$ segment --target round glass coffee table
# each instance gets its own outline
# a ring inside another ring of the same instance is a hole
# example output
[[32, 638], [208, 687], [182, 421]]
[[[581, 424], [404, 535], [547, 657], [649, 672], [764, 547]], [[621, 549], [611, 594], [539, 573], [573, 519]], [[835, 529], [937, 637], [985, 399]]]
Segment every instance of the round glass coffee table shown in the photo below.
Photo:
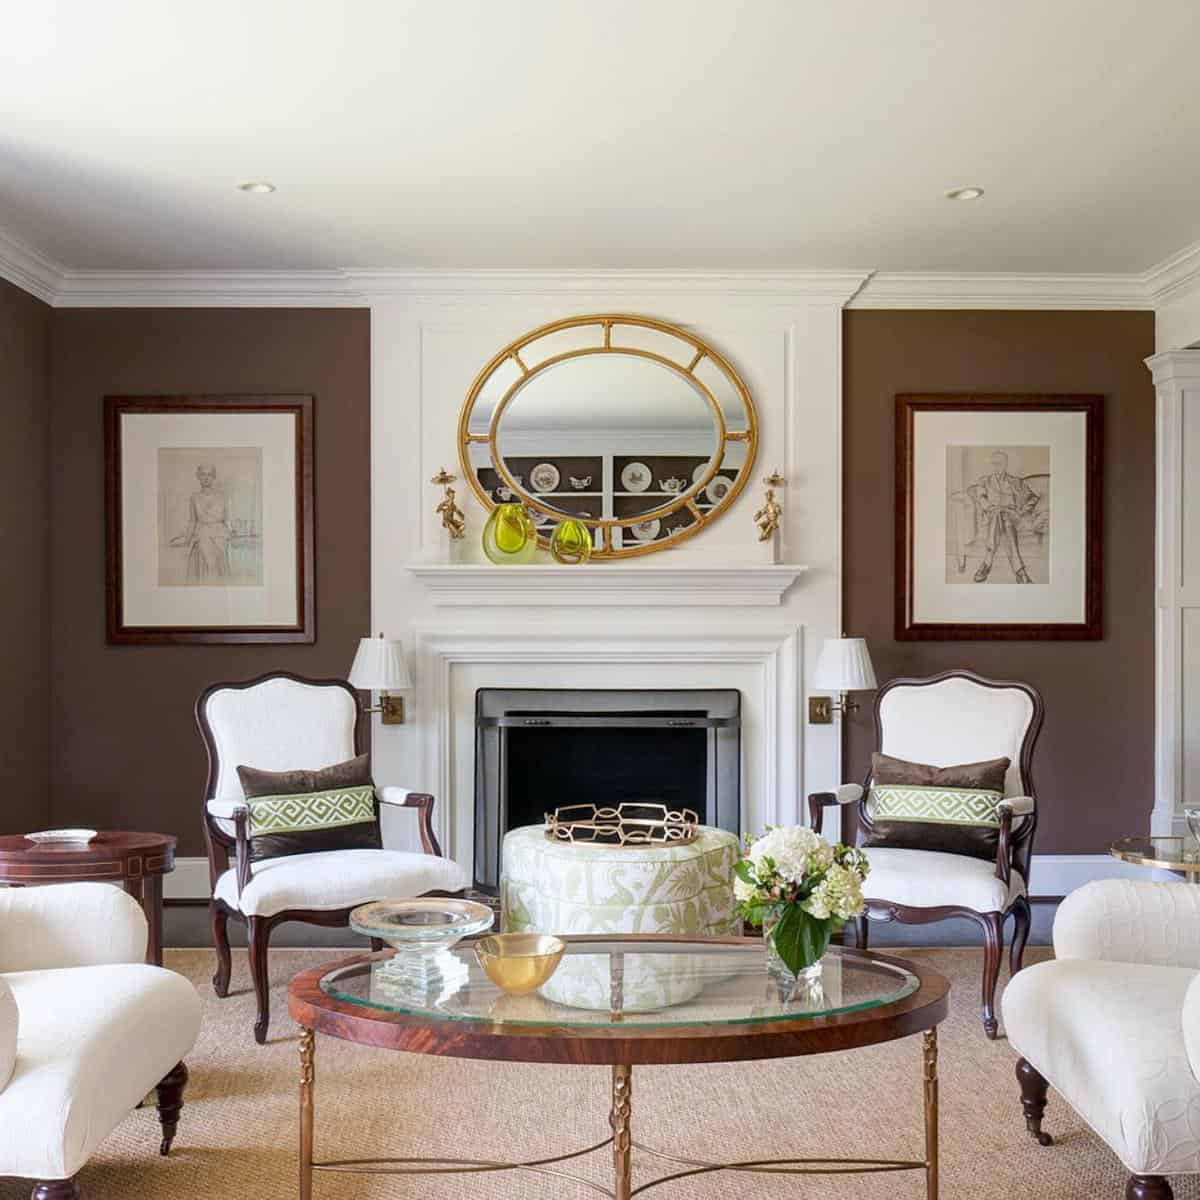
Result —
[[1200, 882], [1200, 846], [1194, 838], [1173, 836], [1143, 836], [1118, 839], [1110, 846], [1110, 854], [1119, 860], [1153, 868], [1165, 869], [1183, 875], [1188, 882], [1195, 883]]
[[[627, 1200], [664, 1182], [724, 1170], [781, 1174], [867, 1173], [915, 1170], [924, 1172], [928, 1200], [937, 1198], [937, 1025], [947, 1016], [949, 983], [943, 976], [898, 959], [835, 947], [826, 955], [821, 981], [797, 994], [793, 985], [768, 973], [760, 939], [590, 935], [565, 938], [567, 949], [555, 975], [533, 995], [507, 996], [488, 980], [467, 943], [450, 950], [437, 989], [420, 993], [391, 963], [391, 951], [357, 957], [299, 974], [289, 985], [289, 1011], [300, 1026], [300, 1197], [311, 1199], [314, 1171], [408, 1174], [523, 1170], [570, 1179], [615, 1200]], [[315, 1032], [386, 1049], [487, 1060], [611, 1066], [610, 1137], [598, 1144], [546, 1158], [510, 1162], [444, 1158], [379, 1158], [313, 1162]], [[681, 1159], [634, 1141], [632, 1129], [632, 1072], [634, 1066], [740, 1061], [842, 1051], [906, 1037], [923, 1033], [925, 1156], [911, 1160], [808, 1158], [722, 1162]], [[608, 1189], [560, 1169], [569, 1159], [611, 1147], [614, 1185]], [[667, 1173], [634, 1189], [631, 1183], [632, 1150], [664, 1160]]]

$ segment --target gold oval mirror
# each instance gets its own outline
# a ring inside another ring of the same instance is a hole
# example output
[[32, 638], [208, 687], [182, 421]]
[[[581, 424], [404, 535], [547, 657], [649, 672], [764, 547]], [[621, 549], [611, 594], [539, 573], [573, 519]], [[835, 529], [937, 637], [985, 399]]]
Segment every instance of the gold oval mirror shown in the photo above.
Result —
[[592, 532], [595, 558], [634, 557], [674, 545], [699, 531], [729, 507], [747, 482], [757, 450], [757, 416], [749, 391], [729, 362], [714, 348], [682, 328], [641, 316], [599, 314], [563, 319], [535, 329], [500, 350], [479, 372], [464, 403], [458, 431], [462, 471], [486, 509], [505, 501], [521, 501], [534, 517], [540, 544], [546, 546], [556, 524], [567, 517], [582, 521]]

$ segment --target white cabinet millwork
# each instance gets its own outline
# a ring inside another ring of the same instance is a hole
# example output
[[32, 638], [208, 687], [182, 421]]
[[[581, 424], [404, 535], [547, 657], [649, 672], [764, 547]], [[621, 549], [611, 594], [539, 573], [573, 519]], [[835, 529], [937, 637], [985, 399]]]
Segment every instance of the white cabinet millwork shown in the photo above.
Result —
[[1200, 349], [1163, 352], [1147, 360], [1156, 388], [1157, 420], [1156, 542], [1156, 787], [1150, 830], [1157, 835], [1186, 833], [1183, 806], [1200, 804]]

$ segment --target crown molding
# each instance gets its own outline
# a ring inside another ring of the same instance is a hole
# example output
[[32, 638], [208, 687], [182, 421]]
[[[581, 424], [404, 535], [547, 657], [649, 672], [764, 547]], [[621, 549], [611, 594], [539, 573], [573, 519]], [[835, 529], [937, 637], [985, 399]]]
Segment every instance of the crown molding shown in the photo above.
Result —
[[580, 270], [500, 269], [450, 270], [414, 269], [248, 270], [194, 270], [162, 271], [72, 269], [57, 263], [17, 238], [0, 232], [0, 276], [56, 307], [367, 307], [376, 299], [391, 297], [426, 298], [483, 295], [589, 295], [599, 291], [658, 296], [707, 294], [821, 304], [832, 303], [855, 309], [1132, 309], [1155, 310], [1200, 287], [1200, 241], [1140, 273], [1085, 274], [834, 271]]
[[23, 242], [0, 231], [0, 277], [19, 287], [49, 304], [53, 304], [64, 273], [62, 268]]
[[812, 271], [782, 272], [760, 271], [584, 270], [427, 270], [341, 269], [325, 271], [66, 271], [53, 301], [57, 307], [106, 306], [368, 306], [374, 298], [491, 295], [578, 295], [603, 290], [639, 295], [708, 294], [776, 297], [842, 304], [861, 287], [870, 272]]
[[369, 297], [355, 289], [345, 271], [219, 271], [215, 270], [135, 271], [65, 270], [52, 303], [57, 307], [363, 307], [369, 305]]
[[1195, 242], [1150, 268], [1142, 276], [1144, 288], [1154, 308], [1158, 308], [1176, 299], [1200, 285], [1200, 242]]
[[921, 272], [876, 272], [846, 307], [857, 309], [1146, 309], [1153, 307], [1148, 299], [1142, 276], [1130, 274], [1050, 274]]

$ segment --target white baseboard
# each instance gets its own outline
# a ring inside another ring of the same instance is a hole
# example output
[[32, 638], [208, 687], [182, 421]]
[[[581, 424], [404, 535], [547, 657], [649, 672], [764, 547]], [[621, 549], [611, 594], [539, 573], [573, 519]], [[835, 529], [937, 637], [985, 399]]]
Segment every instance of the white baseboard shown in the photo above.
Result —
[[209, 880], [208, 859], [204, 857], [177, 857], [174, 871], [165, 876], [163, 889], [164, 899], [168, 901], [208, 899], [211, 894]]
[[1036, 897], [1055, 897], [1064, 896], [1091, 881], [1113, 879], [1178, 882], [1180, 877], [1166, 871], [1142, 867], [1115, 859], [1106, 854], [1033, 854], [1029, 895]]
[[[1056, 897], [1065, 895], [1093, 879], [1125, 879], [1174, 881], [1179, 878], [1168, 872], [1144, 868], [1116, 860], [1105, 854], [1034, 854], [1030, 885], [1030, 895]], [[204, 857], [177, 857], [175, 872], [166, 876], [164, 883], [164, 895], [167, 900], [186, 900], [207, 899], [209, 895], [208, 864]]]

